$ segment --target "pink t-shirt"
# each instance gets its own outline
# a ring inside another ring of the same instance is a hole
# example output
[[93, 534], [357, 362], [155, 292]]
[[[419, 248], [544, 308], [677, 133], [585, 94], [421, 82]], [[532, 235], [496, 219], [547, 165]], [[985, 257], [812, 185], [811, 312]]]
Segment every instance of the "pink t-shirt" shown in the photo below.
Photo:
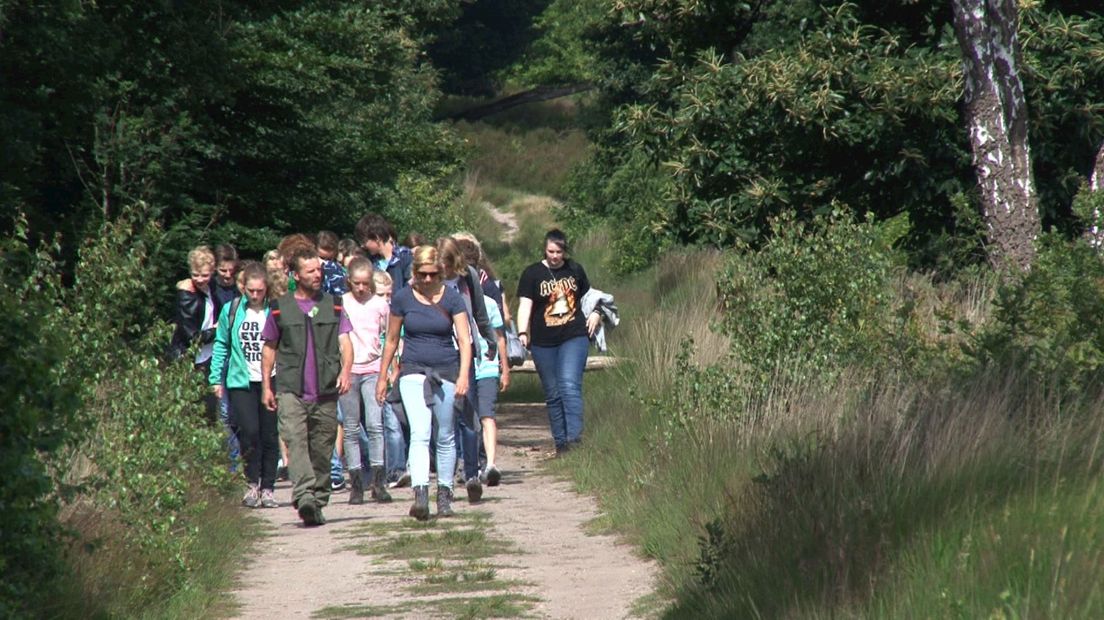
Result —
[[374, 295], [365, 303], [358, 302], [351, 292], [343, 295], [343, 306], [352, 326], [350, 337], [353, 345], [354, 357], [352, 368], [352, 374], [371, 374], [380, 372], [381, 344], [380, 334], [386, 329], [389, 314], [389, 303], [384, 297]]

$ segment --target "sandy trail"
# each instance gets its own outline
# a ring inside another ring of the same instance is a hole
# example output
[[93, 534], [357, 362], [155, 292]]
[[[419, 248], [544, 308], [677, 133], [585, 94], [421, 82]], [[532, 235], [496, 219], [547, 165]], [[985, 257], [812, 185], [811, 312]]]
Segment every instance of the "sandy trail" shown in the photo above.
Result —
[[[527, 614], [550, 618], [627, 618], [633, 601], [651, 592], [656, 566], [635, 556], [630, 548], [607, 536], [594, 536], [584, 533], [584, 524], [598, 515], [593, 499], [575, 494], [568, 484], [542, 473], [542, 462], [548, 458], [552, 447], [542, 405], [501, 404], [498, 412], [500, 435], [498, 464], [504, 476], [500, 487], [486, 488], [483, 503], [468, 505], [462, 487], [458, 486], [456, 509], [459, 515], [479, 510], [488, 516], [485, 527], [489, 537], [510, 542], [519, 553], [503, 553], [487, 560], [494, 563], [499, 580], [513, 582], [508, 591], [491, 593], [535, 597]], [[252, 511], [262, 519], [269, 536], [257, 542], [255, 554], [243, 565], [235, 594], [241, 618], [306, 618], [326, 609], [332, 617], [448, 617], [453, 614], [421, 605], [434, 598], [482, 596], [489, 593], [444, 594], [416, 596], [407, 590], [423, 582], [423, 577], [412, 572], [406, 559], [386, 560], [359, 552], [357, 547], [371, 541], [370, 527], [400, 526], [413, 496], [409, 488], [393, 490], [395, 503], [348, 506], [347, 493], [335, 494], [326, 510], [327, 526], [305, 529], [290, 506], [290, 488], [287, 482], [277, 484], [278, 509]]]

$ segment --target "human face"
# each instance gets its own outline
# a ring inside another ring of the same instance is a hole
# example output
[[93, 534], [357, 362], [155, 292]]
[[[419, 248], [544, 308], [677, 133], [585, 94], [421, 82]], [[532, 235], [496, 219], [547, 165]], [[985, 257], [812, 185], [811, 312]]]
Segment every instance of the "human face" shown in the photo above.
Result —
[[372, 256], [389, 256], [391, 244], [390, 240], [367, 239], [361, 246]]
[[562, 266], [564, 262], [564, 253], [563, 248], [551, 241], [547, 241], [545, 248], [545, 258], [551, 268], [558, 268]]
[[369, 300], [372, 295], [372, 287], [373, 283], [370, 269], [360, 269], [349, 274], [348, 279], [350, 290], [357, 301], [363, 303]]
[[321, 260], [325, 261], [333, 259], [336, 253], [331, 251], [325, 250], [318, 248], [318, 253]]
[[285, 269], [283, 258], [279, 256], [276, 256], [268, 261], [265, 266], [267, 271], [284, 271]]
[[256, 309], [262, 306], [267, 294], [267, 287], [266, 280], [260, 277], [257, 277], [246, 280], [243, 291], [248, 301], [249, 307]]
[[322, 280], [321, 260], [316, 257], [300, 259], [298, 263], [298, 269], [295, 273], [295, 278], [298, 284], [297, 291], [302, 290], [305, 295], [312, 296], [320, 289]]
[[197, 291], [206, 292], [208, 289], [212, 275], [213, 269], [209, 266], [203, 266], [191, 272], [191, 280], [194, 287]]
[[223, 287], [229, 287], [234, 285], [234, 278], [237, 266], [236, 261], [221, 261], [217, 267], [217, 280], [219, 285]]
[[385, 298], [389, 303], [392, 297], [392, 287], [389, 283], [388, 285], [377, 287], [376, 291], [376, 295]]
[[422, 291], [428, 291], [435, 290], [440, 283], [442, 275], [440, 266], [429, 264], [418, 265], [413, 272], [413, 286]]

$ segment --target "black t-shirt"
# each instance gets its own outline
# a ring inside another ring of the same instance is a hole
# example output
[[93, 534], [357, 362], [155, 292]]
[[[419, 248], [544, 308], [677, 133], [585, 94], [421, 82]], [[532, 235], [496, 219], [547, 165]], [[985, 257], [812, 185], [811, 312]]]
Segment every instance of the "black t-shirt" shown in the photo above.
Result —
[[530, 343], [539, 346], [555, 346], [571, 338], [587, 335], [586, 318], [583, 314], [581, 300], [591, 287], [582, 266], [568, 259], [559, 269], [551, 269], [543, 262], [537, 262], [525, 269], [519, 281], [517, 297], [527, 297], [533, 301], [529, 330]]

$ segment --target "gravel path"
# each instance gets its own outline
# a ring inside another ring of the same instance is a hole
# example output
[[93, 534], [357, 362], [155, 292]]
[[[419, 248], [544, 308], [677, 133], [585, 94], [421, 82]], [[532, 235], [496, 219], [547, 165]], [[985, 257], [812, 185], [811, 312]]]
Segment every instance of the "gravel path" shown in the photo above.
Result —
[[585, 534], [585, 524], [598, 515], [593, 499], [575, 494], [568, 485], [542, 472], [542, 462], [549, 458], [552, 447], [542, 405], [502, 404], [499, 409], [500, 434], [498, 464], [504, 475], [501, 486], [485, 489], [484, 502], [470, 506], [458, 485], [457, 519], [442, 520], [442, 528], [475, 523], [492, 541], [509, 543], [510, 548], [480, 562], [494, 567], [495, 579], [503, 585], [495, 592], [412, 593], [409, 589], [424, 586], [425, 578], [411, 569], [410, 558], [386, 559], [374, 547], [389, 528], [401, 530], [413, 521], [405, 516], [412, 497], [410, 489], [394, 489], [395, 503], [349, 506], [346, 493], [336, 494], [325, 512], [329, 524], [318, 528], [303, 528], [290, 506], [290, 488], [287, 482], [277, 485], [278, 509], [252, 511], [263, 520], [269, 536], [257, 542], [255, 554], [242, 565], [236, 596], [240, 618], [373, 617], [453, 617], [467, 601], [490, 595], [523, 602], [525, 615], [552, 618], [626, 618], [634, 601], [650, 593], [656, 567], [610, 537]]

